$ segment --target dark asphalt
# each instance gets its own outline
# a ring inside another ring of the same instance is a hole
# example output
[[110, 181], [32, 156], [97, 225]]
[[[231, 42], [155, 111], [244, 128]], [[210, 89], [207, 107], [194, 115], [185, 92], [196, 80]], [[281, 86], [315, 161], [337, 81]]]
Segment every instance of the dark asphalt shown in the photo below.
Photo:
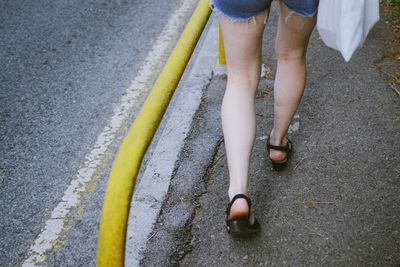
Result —
[[[219, 76], [214, 77], [203, 99], [203, 103], [194, 121], [191, 134], [181, 155], [182, 159], [172, 180], [170, 191], [142, 262], [142, 266], [400, 266], [400, 153], [400, 97], [392, 88], [381, 72], [382, 68], [399, 69], [399, 62], [387, 56], [386, 52], [393, 37], [386, 29], [385, 16], [381, 20], [371, 33], [365, 46], [357, 52], [350, 63], [345, 63], [339, 53], [325, 47], [315, 31], [308, 52], [309, 76], [306, 92], [298, 112], [300, 119], [300, 128], [289, 136], [294, 144], [294, 154], [287, 170], [279, 173], [271, 170], [271, 164], [267, 159], [265, 138], [273, 126], [273, 106], [272, 75], [262, 81], [256, 95], [258, 131], [250, 168], [251, 194], [254, 204], [254, 211], [262, 226], [262, 233], [253, 239], [241, 240], [232, 239], [227, 233], [225, 227], [225, 209], [228, 202], [228, 172], [219, 114], [226, 78]], [[273, 4], [274, 9], [267, 28], [265, 38], [264, 63], [274, 71], [275, 67], [273, 47], [276, 25], [276, 10]]]
[[[141, 64], [173, 11], [180, 5], [181, 1], [138, 1], [116, 0], [73, 1], [0, 1], [0, 202], [0, 266], [16, 266], [22, 263], [30, 246], [37, 236], [54, 207], [60, 200], [65, 190], [110, 117], [114, 107], [136, 75]], [[54, 253], [50, 255], [48, 266], [95, 266], [97, 230], [107, 172], [98, 176], [99, 188], [94, 183], [85, 197], [88, 209], [76, 211], [67, 225], [71, 226], [69, 236], [64, 236]], [[119, 144], [112, 144], [114, 153]], [[120, 132], [119, 139], [125, 134]]]

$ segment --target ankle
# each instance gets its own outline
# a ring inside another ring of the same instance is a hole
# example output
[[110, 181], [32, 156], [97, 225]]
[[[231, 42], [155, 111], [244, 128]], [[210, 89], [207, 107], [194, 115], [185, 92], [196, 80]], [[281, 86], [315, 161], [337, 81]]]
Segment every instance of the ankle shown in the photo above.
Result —
[[230, 186], [229, 189], [228, 193], [230, 201], [231, 200], [232, 200], [235, 195], [239, 194], [243, 194], [247, 196], [248, 196], [248, 192], [247, 188], [241, 188]]
[[274, 129], [273, 129], [270, 134], [270, 143], [271, 145], [282, 146], [286, 145], [287, 141], [287, 133], [281, 134], [275, 133]]

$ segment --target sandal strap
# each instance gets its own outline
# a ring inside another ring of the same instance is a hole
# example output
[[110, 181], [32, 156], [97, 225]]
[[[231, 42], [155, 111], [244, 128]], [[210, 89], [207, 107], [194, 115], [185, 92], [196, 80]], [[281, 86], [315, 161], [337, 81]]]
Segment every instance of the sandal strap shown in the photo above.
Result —
[[268, 144], [268, 146], [267, 144], [268, 149], [279, 150], [277, 151], [282, 151], [286, 152], [289, 151], [289, 147], [288, 143], [284, 146], [277, 146]]
[[244, 194], [238, 194], [234, 196], [230, 202], [227, 208], [227, 212], [226, 210], [227, 215], [229, 215], [231, 207], [236, 200], [241, 198], [246, 200], [249, 207], [249, 213], [250, 215], [251, 207], [251, 201], [249, 197]]
[[267, 147], [268, 151], [271, 149], [280, 151], [289, 152], [291, 150], [292, 144], [290, 140], [288, 139], [287, 138], [287, 142], [285, 146], [281, 146], [271, 145], [270, 142], [270, 137], [268, 137], [267, 143]]

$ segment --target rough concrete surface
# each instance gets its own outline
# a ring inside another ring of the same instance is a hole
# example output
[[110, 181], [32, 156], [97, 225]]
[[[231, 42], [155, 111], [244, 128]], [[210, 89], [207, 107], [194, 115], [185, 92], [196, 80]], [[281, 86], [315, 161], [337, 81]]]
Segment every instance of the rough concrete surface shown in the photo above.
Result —
[[161, 133], [152, 152], [153, 156], [149, 160], [144, 172], [136, 184], [132, 200], [127, 233], [126, 237], [125, 256], [125, 264], [128, 266], [137, 266], [142, 256], [142, 249], [146, 247], [146, 243], [151, 234], [169, 189], [171, 178], [175, 172], [181, 150], [185, 144], [188, 135], [191, 128], [193, 119], [202, 101], [202, 96], [210, 81], [216, 61], [215, 60], [218, 54], [218, 41], [215, 37], [218, 33], [218, 20], [211, 18], [209, 24], [202, 34], [207, 38], [202, 38], [193, 54], [188, 67], [185, 72], [185, 77], [180, 83], [174, 94], [171, 105], [163, 119], [166, 123], [163, 129], [157, 129]]
[[309, 76], [306, 92], [298, 112], [299, 128], [294, 127], [290, 137], [294, 144], [294, 153], [287, 170], [280, 172], [272, 171], [266, 152], [266, 137], [271, 129], [273, 120], [273, 96], [272, 79], [275, 67], [273, 48], [277, 15], [275, 3], [265, 36], [265, 46], [263, 60], [272, 73], [263, 79], [258, 89], [256, 100], [257, 116], [257, 138], [253, 151], [250, 169], [250, 187], [254, 211], [262, 226], [262, 233], [251, 239], [232, 239], [225, 230], [225, 209], [228, 202], [228, 172], [220, 122], [220, 106], [226, 81], [225, 76], [216, 76], [211, 82], [197, 116], [193, 122], [192, 132], [182, 153], [180, 164], [173, 179], [156, 228], [149, 240], [142, 266], [361, 266], [400, 266], [400, 184], [400, 97], [389, 85], [379, 70], [382, 64], [399, 64], [386, 58], [381, 41], [393, 38], [385, 30], [384, 18], [372, 31], [365, 46], [355, 54], [350, 63], [345, 63], [338, 53], [324, 46], [317, 33], [313, 34], [308, 54]]

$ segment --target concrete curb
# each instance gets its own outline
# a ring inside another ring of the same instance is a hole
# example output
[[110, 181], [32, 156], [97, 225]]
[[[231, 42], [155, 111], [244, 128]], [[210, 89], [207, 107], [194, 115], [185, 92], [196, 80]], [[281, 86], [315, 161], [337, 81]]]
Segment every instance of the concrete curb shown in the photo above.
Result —
[[218, 50], [218, 21], [212, 16], [209, 21], [210, 26], [205, 34], [202, 38], [204, 41], [200, 43], [200, 49], [186, 80], [178, 87], [175, 104], [151, 157], [136, 188], [131, 205], [128, 228], [125, 258], [125, 262], [127, 266], [138, 266], [147, 242], [153, 229], [161, 209], [162, 204], [167, 194], [171, 179], [174, 173], [176, 164], [179, 160], [179, 156], [190, 130], [193, 118], [200, 105], [203, 93], [212, 78], [213, 70], [216, 62]]

